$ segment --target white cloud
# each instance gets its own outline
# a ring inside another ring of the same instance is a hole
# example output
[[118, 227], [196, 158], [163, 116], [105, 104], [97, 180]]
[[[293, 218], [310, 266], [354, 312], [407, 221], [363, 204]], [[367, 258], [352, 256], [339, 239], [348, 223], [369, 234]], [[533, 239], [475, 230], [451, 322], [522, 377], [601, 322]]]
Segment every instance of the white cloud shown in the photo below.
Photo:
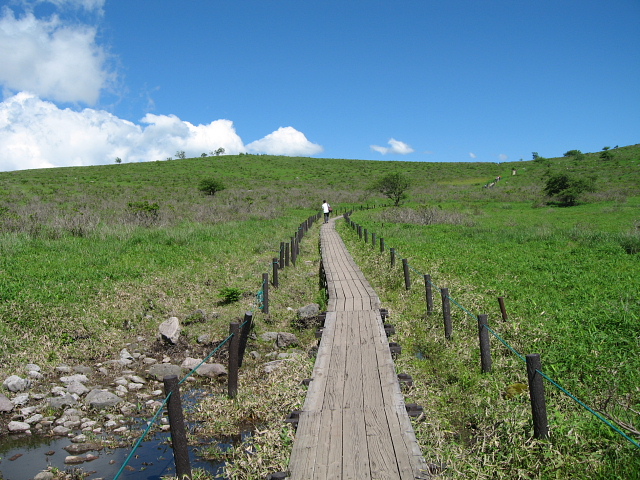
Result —
[[177, 151], [184, 151], [188, 157], [196, 157], [223, 147], [226, 154], [236, 154], [247, 150], [278, 155], [312, 155], [322, 151], [322, 147], [308, 141], [303, 133], [291, 127], [282, 128], [245, 147], [232, 122], [223, 118], [204, 125], [195, 125], [182, 120], [174, 115], [161, 115], [147, 114], [141, 121], [141, 125], [119, 118], [106, 111], [87, 108], [77, 112], [69, 108], [61, 109], [51, 102], [42, 100], [33, 94], [22, 92], [0, 103], [0, 171], [67, 166], [112, 164], [117, 156], [126, 162], [137, 162], [161, 160], [174, 156]]
[[[104, 49], [96, 44], [96, 28], [86, 25], [65, 25], [56, 15], [47, 20], [38, 19], [29, 11], [20, 18], [16, 18], [11, 10], [5, 6], [0, 17], [0, 81], [5, 88], [13, 92], [26, 91], [32, 92], [41, 97], [60, 102], [82, 102], [92, 106], [98, 101], [101, 91], [110, 79], [111, 75], [105, 69], [106, 55]], [[74, 3], [91, 4], [100, 4], [97, 0], [93, 2], [79, 0]]]
[[500, 154], [499, 153], [498, 158], [501, 162], [507, 161], [509, 157], [505, 154]]
[[469, 152], [469, 154], [470, 158], [475, 159], [477, 158], [477, 155], [475, 153], [471, 152]]
[[303, 133], [290, 126], [288, 127], [281, 127], [276, 131], [259, 140], [254, 141], [246, 146], [247, 150], [254, 153], [263, 153], [275, 155], [300, 156], [308, 156], [317, 154], [323, 151], [323, 146], [310, 142]]
[[388, 141], [389, 147], [384, 147], [376, 145], [371, 145], [370, 148], [384, 155], [391, 153], [392, 154], [399, 154], [403, 155], [412, 153], [415, 150], [407, 144], [401, 141], [396, 140], [392, 138]]

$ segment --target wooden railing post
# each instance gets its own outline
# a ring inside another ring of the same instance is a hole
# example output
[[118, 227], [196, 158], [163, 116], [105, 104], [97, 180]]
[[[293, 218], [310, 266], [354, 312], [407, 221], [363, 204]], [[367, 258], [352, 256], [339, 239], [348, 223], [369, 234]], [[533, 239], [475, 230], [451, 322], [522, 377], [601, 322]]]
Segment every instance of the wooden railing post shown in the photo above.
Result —
[[239, 357], [240, 335], [239, 323], [235, 322], [230, 323], [230, 335], [232, 335], [229, 347], [228, 370], [228, 395], [231, 399], [237, 397], [238, 383]]
[[402, 259], [404, 278], [405, 284], [405, 288], [406, 290], [410, 290], [411, 286], [411, 281], [409, 268], [408, 261], [407, 259]]
[[395, 265], [395, 248], [390, 248], [390, 261], [391, 267], [394, 267]]
[[285, 251], [285, 242], [281, 242], [280, 245], [280, 250], [279, 265], [279, 269], [283, 269], [285, 265], [284, 261]]
[[249, 334], [253, 326], [253, 312], [245, 312], [244, 319], [241, 330], [239, 350], [239, 357], [238, 366], [242, 367], [244, 355]]
[[295, 237], [291, 237], [290, 242], [290, 250], [291, 262], [294, 267], [296, 263], [296, 248]]
[[481, 369], [482, 374], [491, 372], [492, 366], [489, 331], [486, 327], [488, 326], [488, 316], [484, 314], [478, 316], [478, 321], [479, 343], [480, 347]]
[[498, 297], [498, 300], [501, 312], [502, 318], [503, 321], [507, 321], [508, 319], [504, 301], [504, 297]]
[[263, 289], [263, 309], [262, 309], [264, 314], [268, 314], [269, 312], [269, 280], [268, 273], [264, 273], [262, 276], [263, 282], [262, 291]]
[[290, 247], [288, 242], [285, 242], [285, 264], [283, 264], [287, 267], [289, 267], [290, 263], [290, 251], [289, 253]]
[[433, 304], [432, 284], [430, 275], [426, 274], [428, 275], [424, 275], [425, 291], [426, 300], [427, 308], [427, 315], [431, 315], [434, 309]]
[[369, 238], [369, 234], [368, 229], [365, 228], [364, 231], [364, 243], [367, 244], [368, 244]]
[[449, 297], [449, 293], [447, 288], [442, 288], [441, 291], [442, 305], [444, 325], [445, 334], [445, 338], [450, 339], [452, 336], [452, 327], [450, 307]]
[[381, 237], [380, 240], [380, 253], [384, 253], [385, 249], [385, 242], [383, 237]]
[[539, 354], [528, 354], [526, 357], [526, 362], [532, 413], [534, 429], [534, 437], [540, 439], [548, 437], [548, 423], [546, 409], [546, 405], [543, 378], [538, 371], [541, 371], [541, 362]]
[[165, 395], [170, 395], [167, 405], [170, 426], [171, 442], [173, 450], [177, 478], [182, 479], [185, 477], [191, 480], [192, 476], [188, 448], [184, 417], [181, 402], [178, 377], [175, 375], [167, 375], [163, 379]]
[[376, 235], [373, 231], [371, 235], [372, 241], [372, 247], [375, 247], [376, 245]]
[[272, 265], [273, 265], [272, 280], [272, 284], [274, 288], [278, 288], [279, 286], [278, 272], [279, 268], [279, 263], [277, 258], [273, 258]]

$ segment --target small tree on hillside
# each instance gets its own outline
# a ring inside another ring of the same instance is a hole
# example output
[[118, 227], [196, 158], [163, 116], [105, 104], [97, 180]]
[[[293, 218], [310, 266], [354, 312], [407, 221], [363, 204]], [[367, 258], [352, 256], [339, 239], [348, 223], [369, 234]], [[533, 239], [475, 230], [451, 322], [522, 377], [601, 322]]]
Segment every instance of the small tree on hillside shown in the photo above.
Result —
[[594, 191], [594, 178], [585, 179], [572, 177], [565, 173], [551, 175], [547, 180], [543, 191], [548, 196], [556, 199], [561, 206], [572, 206], [577, 204], [579, 198], [582, 193]]
[[199, 184], [199, 190], [204, 193], [208, 195], [214, 195], [218, 192], [225, 189], [224, 185], [221, 181], [214, 179], [203, 179]]
[[410, 180], [401, 173], [393, 173], [385, 176], [380, 179], [373, 185], [373, 189], [381, 193], [393, 201], [395, 206], [399, 206], [400, 202], [408, 197], [406, 192], [411, 184]]
[[181, 159], [185, 159], [186, 157], [186, 152], [181, 150], [176, 152], [176, 158]]
[[614, 154], [610, 151], [610, 147], [606, 146], [607, 147], [603, 147], [603, 151], [600, 154], [600, 158], [603, 160], [608, 161], [612, 159], [613, 159]]

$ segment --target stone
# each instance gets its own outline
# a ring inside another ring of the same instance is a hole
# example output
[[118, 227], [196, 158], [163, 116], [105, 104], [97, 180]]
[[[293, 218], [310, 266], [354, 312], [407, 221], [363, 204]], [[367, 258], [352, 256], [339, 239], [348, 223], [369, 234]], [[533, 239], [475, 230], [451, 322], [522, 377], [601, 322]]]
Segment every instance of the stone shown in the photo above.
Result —
[[87, 376], [83, 374], [73, 374], [75, 375], [68, 376], [64, 376], [60, 378], [61, 382], [66, 384], [77, 383], [87, 383], [89, 380]]
[[137, 375], [130, 375], [128, 377], [131, 382], [142, 384], [146, 384], [146, 380], [141, 377]]
[[210, 334], [203, 334], [197, 337], [197, 343], [202, 344], [207, 344], [211, 343], [212, 337]]
[[93, 374], [94, 370], [92, 367], [79, 365], [81, 366], [77, 366], [73, 367], [73, 371], [76, 373], [82, 374], [86, 376], [89, 376]]
[[47, 471], [44, 471], [37, 474], [33, 477], [33, 480], [53, 480], [55, 475], [51, 472]]
[[64, 365], [60, 365], [55, 368], [56, 372], [64, 374], [68, 374], [72, 373], [72, 371], [71, 367], [68, 366], [63, 364]]
[[84, 457], [80, 456], [66, 456], [64, 462], [66, 464], [78, 464], [83, 463], [87, 460]]
[[277, 337], [276, 344], [279, 348], [287, 348], [294, 345], [298, 345], [299, 341], [295, 334], [284, 332], [279, 332]]
[[72, 406], [77, 404], [77, 400], [70, 394], [65, 394], [64, 396], [56, 397], [51, 397], [48, 401], [50, 406], [55, 409], [59, 409], [65, 406]]
[[111, 407], [116, 405], [122, 401], [122, 399], [116, 395], [110, 392], [98, 389], [94, 389], [89, 392], [85, 398], [85, 402], [92, 407], [100, 409]]
[[320, 313], [320, 308], [319, 304], [313, 303], [300, 308], [297, 312], [299, 319], [305, 319], [315, 317]]
[[178, 341], [180, 334], [181, 328], [178, 317], [170, 317], [170, 318], [161, 323], [159, 327], [159, 332], [161, 337], [164, 341], [175, 345]]
[[161, 364], [156, 364], [152, 365], [149, 369], [149, 376], [157, 380], [162, 381], [165, 376], [174, 375], [178, 376], [180, 379], [182, 375], [182, 368], [179, 366], [167, 363], [163, 363]]
[[202, 364], [196, 371], [197, 374], [208, 378], [217, 378], [228, 375], [226, 368], [221, 364]]
[[68, 435], [71, 430], [70, 428], [61, 425], [54, 427], [51, 431], [52, 434], [56, 436], [64, 436]]
[[189, 357], [186, 357], [184, 361], [182, 362], [181, 366], [182, 368], [187, 370], [191, 370], [197, 366], [202, 362], [202, 359], [193, 358]]
[[259, 352], [257, 351], [251, 351], [249, 354], [252, 359], [256, 360], [260, 358], [261, 356]]
[[11, 421], [8, 425], [8, 429], [10, 433], [24, 433], [30, 431], [31, 426], [28, 423], [24, 422], [15, 421]]
[[30, 385], [30, 381], [22, 378], [16, 375], [12, 375], [3, 381], [3, 386], [12, 392], [16, 392], [23, 391], [28, 389]]
[[74, 455], [81, 454], [91, 451], [98, 451], [102, 448], [99, 444], [93, 443], [73, 443], [63, 448], [69, 453]]
[[29, 371], [27, 375], [30, 379], [39, 380], [44, 378], [44, 375], [41, 373], [37, 371]]
[[151, 357], [145, 357], [142, 362], [148, 365], [149, 365], [157, 363], [157, 360]]
[[261, 333], [260, 339], [263, 341], [268, 341], [266, 342], [272, 341], [276, 341], [278, 336], [278, 332], [266, 332], [262, 334]]
[[29, 395], [27, 394], [20, 394], [22, 395], [18, 395], [12, 399], [12, 401], [15, 406], [19, 406], [27, 404], [29, 400]]
[[35, 423], [39, 422], [44, 418], [42, 414], [36, 414], [32, 416], [26, 419], [25, 418], [25, 423], [32, 425]]
[[41, 368], [36, 364], [27, 364], [25, 368], [27, 372], [35, 371], [36, 372], [40, 372], [41, 370]]
[[272, 373], [274, 371], [280, 367], [286, 361], [284, 360], [278, 360], [270, 362], [264, 364], [263, 368], [265, 373], [268, 374]]
[[89, 388], [88, 388], [84, 385], [83, 384], [78, 382], [75, 382], [68, 385], [67, 386], [67, 391], [71, 394], [76, 394], [80, 396], [84, 395], [85, 393], [89, 392]]

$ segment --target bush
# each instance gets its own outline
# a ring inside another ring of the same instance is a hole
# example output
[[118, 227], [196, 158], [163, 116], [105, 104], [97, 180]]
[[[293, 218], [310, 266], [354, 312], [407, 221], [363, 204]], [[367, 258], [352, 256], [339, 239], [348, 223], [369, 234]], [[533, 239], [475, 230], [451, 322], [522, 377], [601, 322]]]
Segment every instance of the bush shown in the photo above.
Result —
[[202, 192], [208, 195], [212, 196], [216, 193], [220, 191], [225, 189], [224, 185], [221, 181], [214, 179], [203, 179], [200, 183], [198, 188]]
[[223, 287], [220, 291], [220, 295], [222, 298], [222, 304], [227, 304], [234, 303], [238, 301], [242, 298], [242, 292], [240, 289], [233, 287]]
[[393, 201], [395, 206], [399, 206], [400, 202], [407, 198], [406, 190], [410, 187], [410, 180], [400, 173], [393, 173], [384, 176], [373, 185], [373, 189], [385, 195], [385, 196]]
[[555, 198], [561, 206], [571, 206], [576, 205], [579, 197], [582, 193], [594, 191], [594, 181], [592, 178], [588, 179], [574, 178], [564, 173], [550, 176], [547, 181], [543, 191], [547, 196]]

